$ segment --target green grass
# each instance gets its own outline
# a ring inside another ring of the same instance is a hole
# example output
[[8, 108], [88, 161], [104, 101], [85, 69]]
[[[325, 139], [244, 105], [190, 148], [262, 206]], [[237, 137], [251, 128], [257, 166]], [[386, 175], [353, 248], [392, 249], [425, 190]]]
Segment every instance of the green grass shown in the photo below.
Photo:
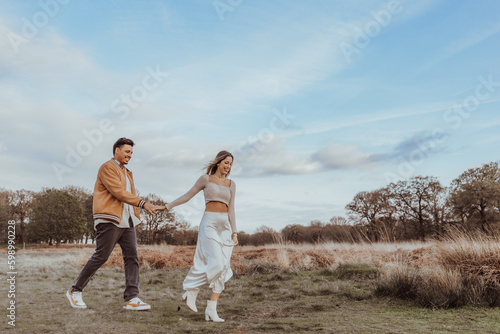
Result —
[[[219, 302], [219, 315], [227, 321], [223, 323], [206, 322], [203, 314], [210, 291], [206, 288], [200, 292], [198, 302], [199, 313], [190, 312], [180, 299], [182, 282], [188, 270], [154, 269], [141, 268], [141, 298], [152, 305], [152, 310], [143, 312], [127, 311], [122, 309], [124, 282], [123, 268], [100, 269], [84, 291], [84, 299], [89, 307], [85, 310], [71, 309], [64, 293], [71, 286], [79, 272], [78, 267], [65, 261], [65, 265], [23, 267], [18, 271], [16, 328], [9, 327], [5, 316], [0, 328], [3, 333], [284, 333], [455, 333], [499, 333], [500, 309], [464, 307], [459, 309], [433, 310], [419, 307], [409, 301], [375, 295], [378, 269], [365, 265], [343, 265], [336, 270], [300, 271], [281, 271], [271, 266], [257, 267], [248, 274], [235, 276], [228, 282]], [[55, 258], [61, 254], [17, 254], [19, 263], [27, 261], [27, 257], [34, 257], [43, 264], [44, 257]], [[7, 282], [3, 278], [0, 284], [2, 306], [7, 306]]]

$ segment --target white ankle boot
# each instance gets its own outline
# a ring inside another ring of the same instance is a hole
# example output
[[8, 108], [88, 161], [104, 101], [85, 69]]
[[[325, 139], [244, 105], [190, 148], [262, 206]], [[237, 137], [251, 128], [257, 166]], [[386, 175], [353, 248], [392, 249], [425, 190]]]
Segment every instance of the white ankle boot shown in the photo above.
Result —
[[185, 300], [187, 305], [192, 311], [197, 312], [198, 312], [196, 305], [196, 300], [199, 290], [200, 289], [192, 289], [188, 290], [185, 290], [187, 291], [183, 294], [182, 299]]
[[206, 322], [211, 320], [215, 322], [224, 322], [224, 319], [221, 319], [218, 315], [216, 310], [217, 302], [218, 301], [213, 301], [207, 300], [207, 307], [205, 313]]

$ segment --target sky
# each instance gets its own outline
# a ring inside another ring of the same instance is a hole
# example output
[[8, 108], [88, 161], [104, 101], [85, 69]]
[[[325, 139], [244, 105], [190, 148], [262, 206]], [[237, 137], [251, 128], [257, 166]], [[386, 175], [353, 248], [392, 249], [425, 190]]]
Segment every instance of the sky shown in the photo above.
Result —
[[[236, 222], [238, 230], [252, 233], [264, 225], [278, 231], [290, 224], [307, 224], [314, 219], [327, 222], [334, 216], [348, 217], [345, 207], [360, 191], [371, 191], [419, 175], [435, 177], [446, 187], [464, 171], [499, 159], [500, 127], [500, 2], [495, 0], [393, 0], [389, 1], [287, 0], [157, 0], [90, 1], [66, 0], [10, 1], [0, 0], [0, 187], [12, 190], [77, 186], [92, 191], [99, 166], [112, 157], [112, 144], [120, 137], [132, 138], [136, 145], [128, 167], [134, 174], [134, 182], [141, 196], [154, 193], [168, 202], [187, 192], [203, 172], [203, 168], [221, 150], [229, 150], [235, 157], [231, 178], [236, 184]], [[201, 194], [173, 211], [194, 226], [199, 224], [205, 203]]]

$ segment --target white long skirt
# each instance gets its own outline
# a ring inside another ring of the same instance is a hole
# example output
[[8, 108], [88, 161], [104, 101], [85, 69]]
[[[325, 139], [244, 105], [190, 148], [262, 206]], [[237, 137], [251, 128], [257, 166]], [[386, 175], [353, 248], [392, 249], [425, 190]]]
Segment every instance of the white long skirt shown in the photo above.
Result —
[[214, 293], [221, 293], [224, 289], [224, 284], [234, 275], [230, 266], [230, 260], [234, 244], [232, 240], [232, 232], [227, 213], [211, 212], [205, 211], [200, 226], [195, 254], [193, 264], [183, 283], [183, 289], [187, 290], [199, 288], [207, 283]]

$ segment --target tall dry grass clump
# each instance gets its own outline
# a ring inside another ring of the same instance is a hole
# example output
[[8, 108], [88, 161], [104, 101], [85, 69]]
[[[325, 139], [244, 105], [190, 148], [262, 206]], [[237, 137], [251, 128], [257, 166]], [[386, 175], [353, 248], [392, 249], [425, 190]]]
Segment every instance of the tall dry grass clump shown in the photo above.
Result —
[[497, 236], [493, 236], [481, 234], [471, 235], [461, 232], [456, 232], [444, 242], [439, 244], [438, 249], [441, 255], [441, 262], [445, 267], [456, 268], [463, 274], [468, 277], [482, 277], [486, 283], [497, 284], [500, 282], [500, 238]]
[[[138, 252], [138, 258], [140, 267], [152, 268], [156, 269], [167, 268], [173, 269], [178, 268], [186, 269], [192, 266], [192, 261], [195, 251], [195, 246], [175, 246], [164, 244], [159, 245], [140, 245]], [[124, 263], [121, 248], [117, 245], [108, 259], [106, 263], [102, 266], [103, 268], [122, 267]], [[85, 261], [81, 263], [82, 268], [86, 261]]]
[[487, 305], [493, 307], [500, 305], [500, 238], [494, 235], [476, 234], [470, 234], [454, 230], [448, 237], [435, 244], [431, 249], [415, 251], [406, 258], [386, 266], [378, 285], [377, 292], [383, 295], [390, 295], [413, 300], [425, 307], [440, 308], [458, 307], [466, 305]]
[[238, 274], [245, 274], [249, 272], [265, 272], [271, 270], [318, 270], [327, 269], [333, 271], [346, 264], [362, 264], [377, 268], [381, 267], [385, 264], [394, 262], [396, 259], [408, 257], [414, 250], [433, 245], [429, 243], [420, 243], [416, 242], [398, 243], [337, 243], [299, 244], [290, 243], [282, 240], [276, 240], [275, 244], [260, 247], [250, 246], [238, 247], [234, 249], [231, 261], [231, 265]]
[[500, 237], [497, 235], [475, 234], [468, 234], [460, 231], [456, 231], [447, 239], [449, 240], [439, 244], [438, 250], [440, 254], [440, 262], [445, 267], [454, 269], [462, 275], [464, 285], [467, 289], [468, 299], [474, 304], [484, 302], [491, 306], [500, 306]]
[[455, 271], [446, 269], [441, 266], [431, 266], [413, 267], [403, 263], [396, 263], [384, 269], [379, 280], [376, 292], [380, 295], [388, 295], [415, 301], [416, 303], [425, 307], [438, 308], [460, 307], [467, 304], [463, 282], [461, 275]]

